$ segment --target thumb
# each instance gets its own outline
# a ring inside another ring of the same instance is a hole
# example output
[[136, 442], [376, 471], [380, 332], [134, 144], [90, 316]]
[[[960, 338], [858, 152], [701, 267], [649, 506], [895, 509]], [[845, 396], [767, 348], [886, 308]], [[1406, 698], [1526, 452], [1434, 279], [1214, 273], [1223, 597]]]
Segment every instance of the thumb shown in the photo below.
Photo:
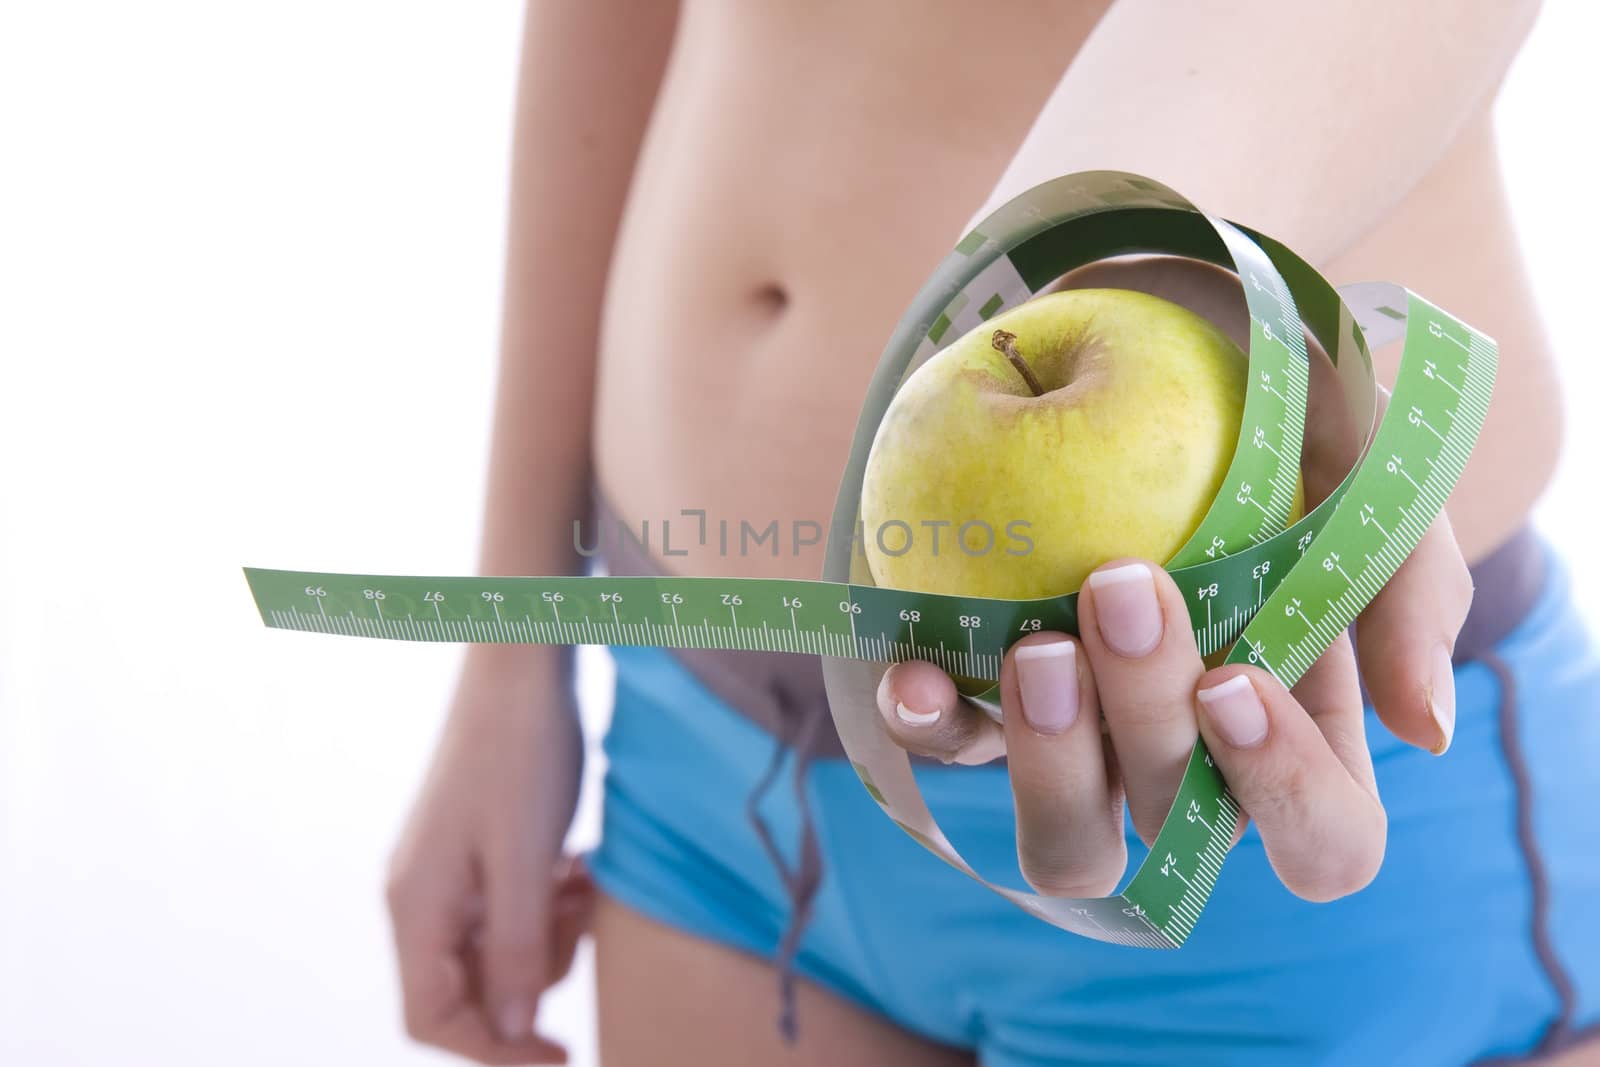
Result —
[[548, 868], [541, 873], [533, 856], [500, 856], [489, 860], [485, 876], [487, 905], [481, 958], [485, 1008], [503, 1041], [521, 1043], [531, 1039], [538, 1001], [549, 980], [549, 946], [548, 942], [550, 881]]
[[550, 963], [547, 980], [553, 984], [566, 976], [573, 963], [579, 941], [590, 929], [598, 893], [581, 856], [569, 856], [558, 873], [550, 901], [549, 940], [548, 950]]

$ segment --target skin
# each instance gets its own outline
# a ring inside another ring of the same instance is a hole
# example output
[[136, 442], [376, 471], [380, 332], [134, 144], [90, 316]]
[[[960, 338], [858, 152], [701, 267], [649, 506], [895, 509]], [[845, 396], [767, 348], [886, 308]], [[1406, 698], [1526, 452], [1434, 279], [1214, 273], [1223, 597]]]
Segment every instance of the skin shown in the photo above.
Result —
[[[1239, 666], [1205, 672], [1183, 626], [1166, 627], [1149, 653], [1123, 657], [1102, 642], [1092, 590], [1075, 656], [1081, 711], [1076, 725], [1053, 735], [1029, 728], [1011, 652], [1005, 663], [1005, 727], [986, 726], [954, 702], [949, 680], [924, 663], [899, 666], [886, 677], [885, 723], [907, 748], [970, 761], [1009, 751], [1024, 868], [1042, 889], [1104, 888], [1123, 859], [1106, 813], [1120, 797], [1148, 835], [1174, 785], [1173, 754], [1205, 735], [1292, 891], [1321, 900], [1364, 885], [1383, 852], [1384, 820], [1360, 733], [1353, 667], [1358, 657], [1385, 725], [1413, 745], [1438, 749], [1447, 694], [1430, 689], [1431, 657], [1453, 641], [1470, 599], [1465, 566], [1518, 527], [1550, 475], [1559, 447], [1558, 387], [1505, 204], [1488, 107], [1537, 5], [1496, 0], [1285, 5], [1273, 0], [989, 3], [976, 33], [969, 5], [924, 0], [761, 4], [531, 0], [527, 17], [516, 122], [502, 346], [481, 560], [483, 574], [574, 573], [571, 526], [595, 477], [626, 518], [660, 520], [690, 506], [730, 518], [827, 521], [859, 405], [880, 346], [930, 269], [974, 222], [1024, 188], [1061, 173], [1109, 166], [1158, 176], [1214, 212], [1251, 223], [1294, 246], [1336, 283], [1394, 276], [1499, 338], [1504, 371], [1477, 451], [1443, 518], [1361, 619], [1359, 648], [1337, 645], [1291, 693]], [[593, 929], [606, 1064], [960, 1064], [971, 1056], [931, 1045], [802, 982], [803, 1040], [785, 1049], [772, 1027], [768, 965], [645, 920], [595, 892], [561, 855], [583, 751], [560, 649], [483, 645], [469, 649], [432, 768], [392, 861], [389, 889], [407, 1027], [417, 1039], [486, 1063], [559, 1063], [564, 1052], [532, 1031], [540, 994], [565, 971], [578, 933]], [[1095, 268], [1072, 283], [1143, 288], [1223, 321], [1239, 312], [1232, 280], [1170, 260]], [[1196, 692], [1243, 672], [1269, 718], [1265, 738], [1246, 748], [1220, 739]], [[719, 557], [712, 549], [665, 561], [681, 574], [816, 577], [821, 546], [794, 554]], [[912, 731], [896, 715], [895, 705], [942, 710], [937, 722]], [[1175, 589], [1155, 571], [1165, 618], [1179, 618]], [[1088, 785], [1066, 798], [1049, 787], [1076, 774]]]

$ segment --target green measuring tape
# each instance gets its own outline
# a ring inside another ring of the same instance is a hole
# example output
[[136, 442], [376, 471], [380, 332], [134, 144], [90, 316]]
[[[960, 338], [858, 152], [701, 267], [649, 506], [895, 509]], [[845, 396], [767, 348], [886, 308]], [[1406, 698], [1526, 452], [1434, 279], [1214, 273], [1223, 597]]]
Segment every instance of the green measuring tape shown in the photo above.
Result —
[[[1032, 296], [1077, 266], [1126, 253], [1165, 253], [1209, 261], [1238, 273], [1250, 315], [1249, 384], [1238, 445], [1222, 488], [1194, 535], [1166, 565], [1185, 598], [1199, 651], [1262, 666], [1289, 687], [1296, 682], [1396, 571], [1444, 505], [1483, 423], [1497, 368], [1494, 341], [1399, 285], [1370, 282], [1335, 290], [1293, 252], [1264, 234], [1209, 216], [1157, 181], [1121, 172], [1090, 172], [1054, 179], [1008, 202], [963, 239], [920, 290], [889, 341], [869, 388], [836, 505], [822, 580], [643, 577], [420, 577], [245, 569], [262, 621], [273, 628], [415, 641], [633, 645], [793, 652], [821, 656], [830, 706], [843, 746], [869, 793], [902, 829], [953, 866], [1053, 925], [1101, 940], [1162, 949], [1181, 946], [1201, 914], [1241, 814], [1203, 745], [1197, 742], [1170, 811], [1147, 857], [1121, 895], [1093, 900], [1041, 896], [990, 883], [961, 858], [925, 805], [906, 752], [890, 741], [876, 709], [875, 689], [887, 662], [925, 658], [955, 675], [996, 681], [1005, 649], [1030, 631], [1076, 631], [1076, 594], [1025, 601], [950, 596], [876, 587], [857, 539], [838, 534], [858, 527], [860, 490], [873, 438], [894, 394], [910, 374], [949, 341]], [[1326, 500], [1290, 526], [1310, 382], [1307, 330], [1329, 355], [1344, 405], [1366, 432], [1360, 458]], [[1395, 390], [1381, 422], [1369, 348], [1403, 336], [1404, 344]], [[994, 688], [974, 701], [996, 715]]]

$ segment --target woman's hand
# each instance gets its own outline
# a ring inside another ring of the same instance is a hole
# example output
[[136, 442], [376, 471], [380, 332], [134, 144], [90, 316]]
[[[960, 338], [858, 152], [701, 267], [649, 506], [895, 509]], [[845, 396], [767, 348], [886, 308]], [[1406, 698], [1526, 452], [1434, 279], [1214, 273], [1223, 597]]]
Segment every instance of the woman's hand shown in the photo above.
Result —
[[405, 1023], [411, 1037], [487, 1064], [564, 1064], [566, 1050], [533, 1031], [539, 998], [569, 970], [579, 937], [588, 925], [595, 893], [580, 860], [561, 856], [561, 844], [574, 808], [582, 758], [582, 737], [574, 707], [557, 672], [487, 658], [468, 662], [429, 775], [392, 860], [388, 895], [403, 990]]
[[1180, 590], [1159, 566], [1125, 558], [1092, 573], [1078, 602], [1081, 639], [1054, 632], [1033, 634], [1012, 646], [1001, 664], [1003, 726], [958, 698], [953, 682], [931, 663], [906, 661], [891, 668], [879, 688], [878, 704], [891, 737], [910, 751], [955, 762], [978, 763], [1006, 754], [1015, 798], [1020, 869], [1032, 887], [1048, 895], [1094, 897], [1110, 895], [1126, 867], [1123, 804], [1142, 840], [1152, 842], [1173, 801], [1191, 748], [1201, 736], [1243, 809], [1257, 824], [1272, 866], [1287, 888], [1305, 899], [1324, 901], [1357, 891], [1375, 877], [1384, 853], [1387, 826], [1365, 740], [1356, 653], [1380, 719], [1398, 738], [1437, 753], [1447, 748], [1454, 727], [1454, 687], [1449, 655], [1471, 600], [1471, 581], [1446, 519], [1442, 515], [1359, 621], [1356, 649], [1342, 636], [1290, 692], [1263, 669], [1232, 664], [1207, 671], [1197, 650]]

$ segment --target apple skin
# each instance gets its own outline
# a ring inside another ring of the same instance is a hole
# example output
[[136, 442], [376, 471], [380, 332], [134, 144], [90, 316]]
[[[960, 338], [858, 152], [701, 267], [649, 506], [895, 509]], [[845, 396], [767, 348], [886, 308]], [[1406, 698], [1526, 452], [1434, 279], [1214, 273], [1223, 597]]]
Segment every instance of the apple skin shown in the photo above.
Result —
[[[1035, 598], [1074, 592], [1095, 567], [1127, 555], [1165, 563], [1195, 531], [1220, 488], [1238, 442], [1247, 380], [1248, 358], [1227, 336], [1201, 316], [1163, 299], [1126, 289], [1082, 289], [1044, 294], [992, 318], [930, 358], [898, 390], [875, 435], [862, 486], [863, 549], [874, 581], [881, 586], [968, 596]], [[1001, 328], [1015, 335], [1014, 346], [1046, 391], [1038, 396], [992, 340]], [[980, 525], [967, 529], [967, 552], [955, 543], [958, 526], [979, 519], [995, 532], [991, 548]], [[1017, 528], [1032, 544], [1007, 536], [1008, 524], [1020, 520], [1030, 525]]]

